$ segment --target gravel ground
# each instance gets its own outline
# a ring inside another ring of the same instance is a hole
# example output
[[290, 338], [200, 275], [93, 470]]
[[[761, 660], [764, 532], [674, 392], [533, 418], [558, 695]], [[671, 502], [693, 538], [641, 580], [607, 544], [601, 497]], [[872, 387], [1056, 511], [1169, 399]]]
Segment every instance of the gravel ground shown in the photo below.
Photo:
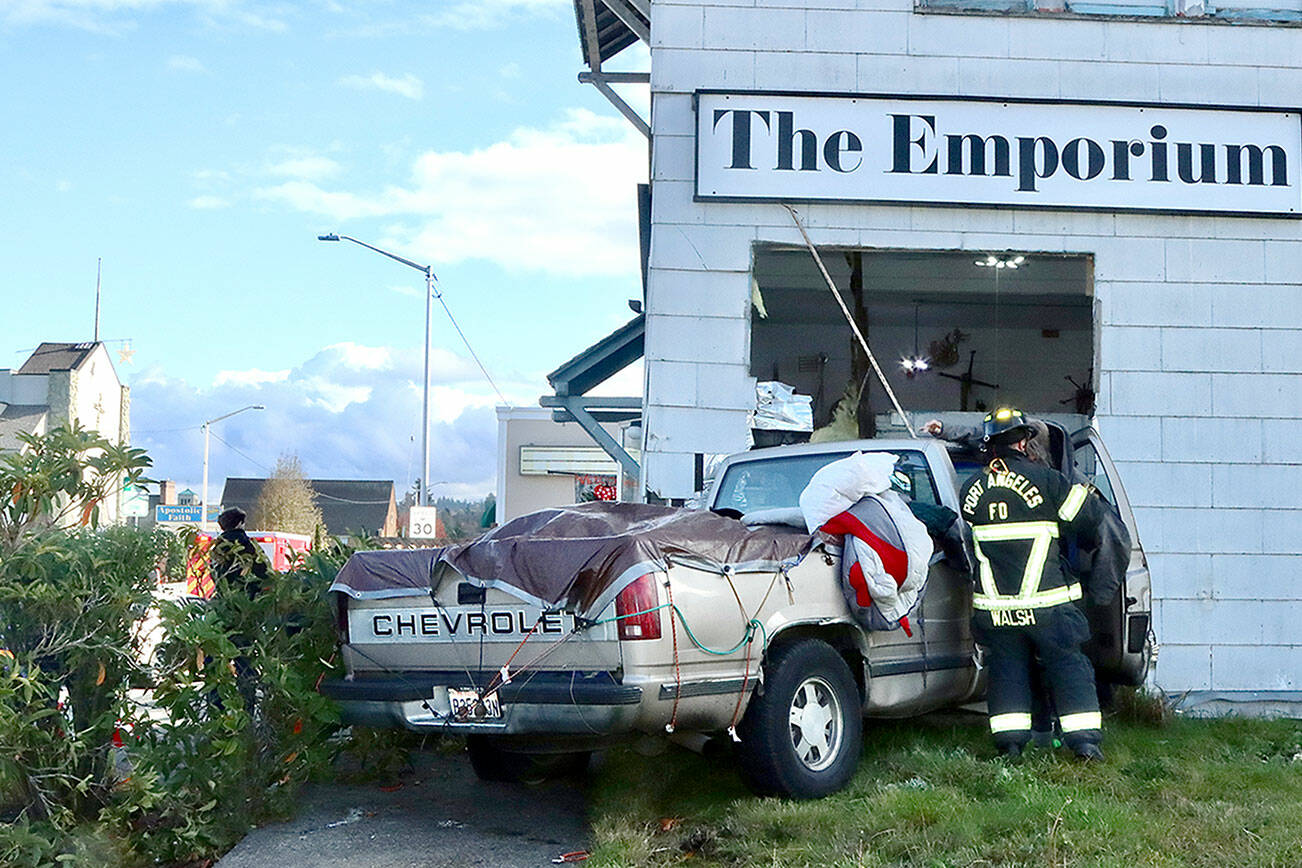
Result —
[[586, 848], [589, 837], [585, 819], [585, 797], [579, 782], [560, 781], [534, 786], [479, 782], [464, 754], [425, 752], [413, 756], [415, 774], [405, 777], [402, 788], [386, 793], [375, 785], [322, 784], [307, 788], [295, 820], [256, 829], [219, 861], [218, 868], [287, 868], [330, 866], [375, 866], [381, 868], [404, 866], [546, 866], [560, 854]]

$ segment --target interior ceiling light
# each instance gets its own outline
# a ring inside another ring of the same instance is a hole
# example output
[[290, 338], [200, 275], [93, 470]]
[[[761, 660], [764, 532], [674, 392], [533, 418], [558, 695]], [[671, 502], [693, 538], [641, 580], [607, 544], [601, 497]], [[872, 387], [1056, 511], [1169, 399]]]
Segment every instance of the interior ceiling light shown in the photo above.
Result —
[[919, 351], [918, 324], [920, 302], [915, 301], [914, 346], [912, 355], [901, 358], [900, 365], [910, 379], [918, 372], [930, 370], [930, 359]]
[[905, 357], [900, 360], [901, 368], [910, 374], [921, 371], [927, 371], [930, 367], [929, 360], [924, 357], [917, 357], [913, 358]]
[[975, 264], [980, 267], [992, 267], [998, 269], [1016, 269], [1022, 266], [1025, 261], [1025, 256], [1020, 254], [1014, 255], [1011, 254], [1000, 257], [993, 254], [988, 254], [983, 258], [975, 260]]

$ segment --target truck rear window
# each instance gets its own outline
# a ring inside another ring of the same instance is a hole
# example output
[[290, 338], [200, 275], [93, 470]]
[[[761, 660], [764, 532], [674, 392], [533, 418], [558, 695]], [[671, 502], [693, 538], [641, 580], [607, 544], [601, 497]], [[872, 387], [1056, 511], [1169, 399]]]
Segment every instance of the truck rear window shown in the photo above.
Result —
[[[800, 494], [818, 469], [831, 462], [849, 456], [852, 452], [832, 452], [781, 457], [773, 456], [733, 463], [725, 472], [711, 507], [715, 509], [734, 509], [743, 514], [764, 509], [798, 507]], [[897, 452], [901, 459], [896, 466], [897, 490], [906, 496], [928, 504], [939, 503], [934, 484], [922, 452]]]

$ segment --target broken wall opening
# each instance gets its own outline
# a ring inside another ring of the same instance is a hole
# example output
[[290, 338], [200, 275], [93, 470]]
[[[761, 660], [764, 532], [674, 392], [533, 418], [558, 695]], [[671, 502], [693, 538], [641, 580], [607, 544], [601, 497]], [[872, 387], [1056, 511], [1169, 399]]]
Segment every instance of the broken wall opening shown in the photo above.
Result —
[[[1092, 260], [1089, 256], [1004, 251], [987, 253], [820, 248], [820, 254], [905, 410], [911, 414], [983, 413], [999, 405], [1015, 405], [1035, 416], [1092, 416], [1096, 376]], [[807, 249], [763, 244], [754, 250], [750, 371], [759, 380], [780, 380], [813, 397], [815, 428], [826, 426], [845, 391], [863, 382], [869, 369], [850, 328]], [[889, 418], [889, 402], [874, 374], [868, 377], [867, 409], [884, 424]]]

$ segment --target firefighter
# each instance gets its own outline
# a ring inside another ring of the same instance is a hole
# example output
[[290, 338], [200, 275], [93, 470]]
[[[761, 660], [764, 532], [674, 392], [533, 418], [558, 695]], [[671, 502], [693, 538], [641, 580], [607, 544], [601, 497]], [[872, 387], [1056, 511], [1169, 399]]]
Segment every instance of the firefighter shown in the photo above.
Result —
[[984, 417], [983, 439], [990, 455], [989, 464], [966, 483], [962, 492], [962, 517], [971, 525], [979, 568], [973, 603], [973, 634], [986, 649], [989, 680], [987, 695], [991, 731], [1000, 753], [1017, 758], [1030, 739], [1032, 726], [1032, 668], [1039, 659], [1059, 716], [1063, 742], [1084, 760], [1101, 760], [1101, 721], [1092, 667], [1081, 647], [1089, 636], [1088, 620], [1074, 603], [1083, 596], [1080, 583], [1063, 569], [1058, 548], [1073, 541], [1086, 546], [1096, 545], [1105, 507], [1085, 483], [1074, 484], [1059, 472], [1027, 458], [1027, 444], [1036, 431], [1019, 410], [1003, 407]]

